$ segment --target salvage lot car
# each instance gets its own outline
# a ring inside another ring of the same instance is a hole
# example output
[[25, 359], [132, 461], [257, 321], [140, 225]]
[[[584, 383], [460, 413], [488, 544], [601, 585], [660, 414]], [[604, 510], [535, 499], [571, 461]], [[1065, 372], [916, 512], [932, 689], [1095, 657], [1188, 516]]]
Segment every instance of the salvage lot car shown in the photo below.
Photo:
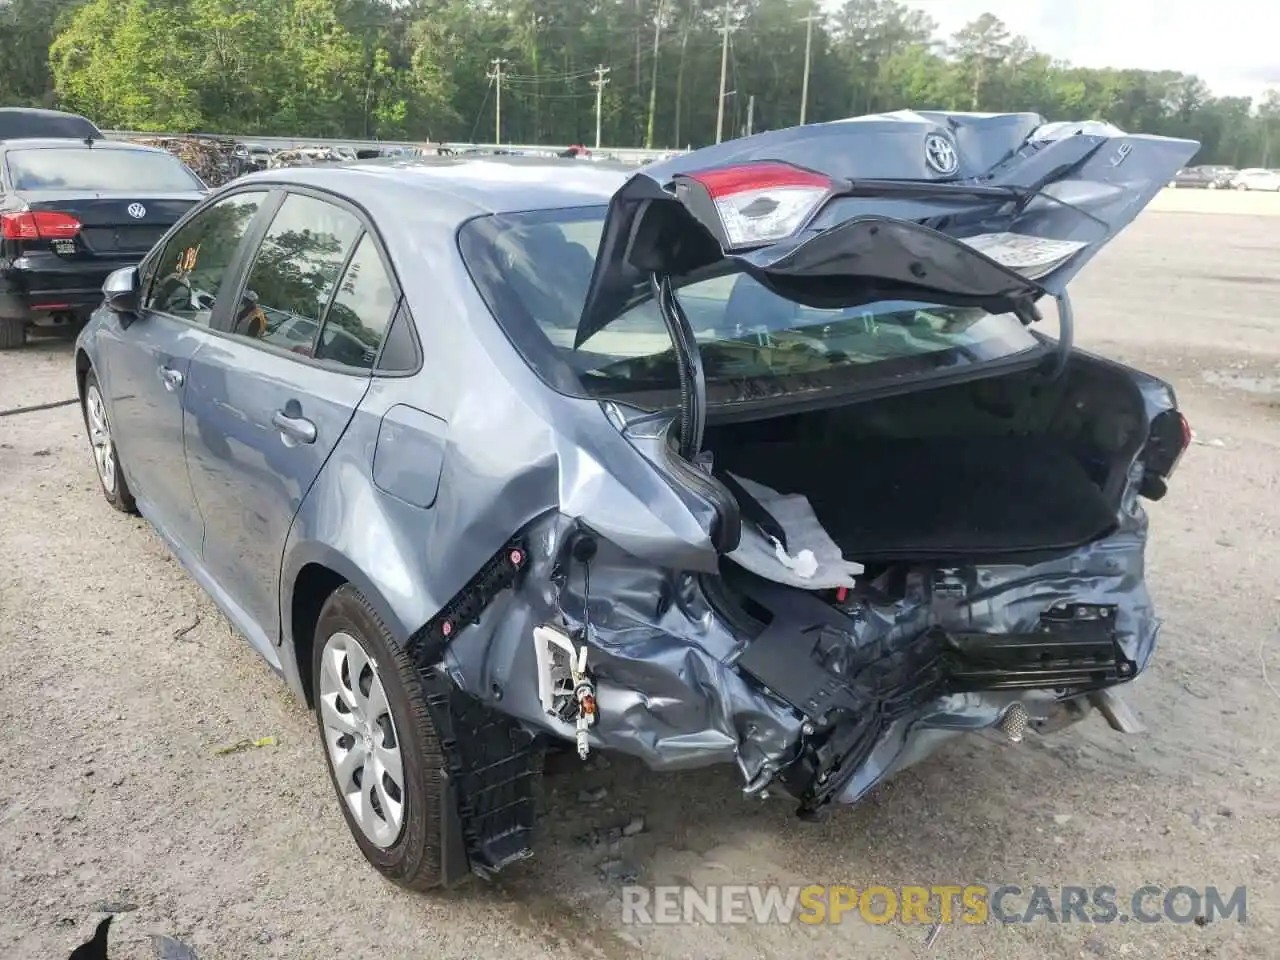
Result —
[[103, 135], [96, 125], [81, 115], [29, 107], [0, 107], [0, 140], [14, 140], [22, 138], [50, 138], [101, 139]]
[[1237, 172], [1234, 168], [1218, 166], [1204, 165], [1179, 170], [1167, 185], [1171, 188], [1211, 189], [1209, 190], [1224, 189], [1230, 187]]
[[[1147, 526], [1140, 498], [1159, 499], [1190, 438], [1167, 383], [1073, 348], [1067, 284], [1195, 152], [1194, 142], [1043, 123], [1039, 117], [902, 113], [773, 132], [684, 155], [630, 176], [602, 165], [492, 158], [264, 171], [239, 180], [191, 211], [136, 268], [115, 272], [75, 351], [78, 387], [103, 494], [119, 510], [139, 509], [241, 633], [313, 708], [342, 812], [364, 856], [393, 881], [419, 888], [495, 871], [531, 852], [537, 782], [547, 741], [628, 752], [663, 770], [734, 762], [749, 793], [786, 793], [808, 819], [857, 798], [955, 733], [997, 727], [1013, 738], [1070, 724], [1096, 705], [1117, 730], [1129, 722], [1115, 689], [1146, 669], [1159, 633], [1142, 570]], [[1043, 302], [1057, 300], [1058, 339], [1036, 330]]]
[[1256, 190], [1280, 192], [1280, 170], [1276, 170], [1261, 168], [1247, 168], [1238, 172], [1234, 177], [1231, 184], [1234, 189], [1243, 191]]
[[0, 349], [22, 347], [29, 326], [66, 326], [84, 320], [101, 301], [103, 280], [114, 270], [137, 263], [169, 228], [206, 193], [203, 184], [183, 163], [163, 150], [90, 138], [11, 139], [0, 143]]

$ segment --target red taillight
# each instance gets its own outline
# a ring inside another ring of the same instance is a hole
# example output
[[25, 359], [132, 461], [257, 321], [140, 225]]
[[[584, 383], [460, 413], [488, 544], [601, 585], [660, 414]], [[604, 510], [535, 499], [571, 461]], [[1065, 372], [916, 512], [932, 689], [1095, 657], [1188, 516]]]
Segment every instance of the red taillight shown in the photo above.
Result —
[[748, 163], [674, 176], [677, 196], [706, 224], [707, 216], [697, 209], [708, 201], [724, 236], [722, 242], [730, 249], [745, 249], [779, 241], [796, 233], [809, 221], [834, 191], [835, 182], [826, 175], [778, 161], [755, 161]]
[[46, 211], [10, 213], [0, 215], [0, 238], [14, 240], [69, 239], [78, 235], [82, 226], [79, 220], [70, 214]]
[[831, 188], [831, 179], [825, 175], [780, 162], [764, 161], [736, 166], [691, 173], [686, 175], [690, 179], [701, 183], [715, 199], [749, 191], [756, 191], [779, 187], [817, 188], [824, 191]]

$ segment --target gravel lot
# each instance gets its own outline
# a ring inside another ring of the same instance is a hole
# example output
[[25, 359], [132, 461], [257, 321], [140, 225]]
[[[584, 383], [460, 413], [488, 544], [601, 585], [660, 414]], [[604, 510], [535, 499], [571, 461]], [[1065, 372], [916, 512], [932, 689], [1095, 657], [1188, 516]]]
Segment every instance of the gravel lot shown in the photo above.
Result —
[[[430, 898], [401, 893], [366, 868], [341, 819], [311, 720], [169, 555], [145, 522], [113, 513], [101, 499], [75, 405], [0, 418], [0, 740], [8, 774], [0, 780], [0, 958], [61, 958], [89, 935], [104, 909], [116, 910], [112, 960], [151, 957], [154, 932], [178, 937], [201, 957], [497, 958], [570, 957], [823, 958], [1280, 957], [1280, 501], [1280, 219], [1280, 198], [1166, 191], [1154, 209], [1086, 270], [1075, 294], [1081, 343], [1172, 380], [1198, 435], [1164, 501], [1154, 505], [1150, 581], [1166, 621], [1162, 650], [1128, 696], [1150, 732], [1122, 738], [1095, 716], [1070, 733], [1014, 745], [981, 738], [962, 740], [819, 827], [798, 822], [785, 802], [744, 801], [734, 770], [659, 777], [622, 758], [584, 770], [575, 761], [549, 777], [547, 828], [537, 859], [489, 883]], [[640, 814], [647, 830], [623, 841], [621, 854], [642, 869], [645, 883], [1075, 884], [1248, 887], [1248, 922], [948, 927], [927, 951], [922, 927], [873, 926], [855, 918], [837, 927], [622, 927], [616, 888], [596, 874], [603, 856], [574, 841], [583, 831]], [[74, 396], [69, 344], [51, 341], [0, 356], [0, 411]], [[278, 744], [223, 756], [219, 747], [265, 735]], [[590, 803], [582, 793], [602, 785], [608, 795]]]

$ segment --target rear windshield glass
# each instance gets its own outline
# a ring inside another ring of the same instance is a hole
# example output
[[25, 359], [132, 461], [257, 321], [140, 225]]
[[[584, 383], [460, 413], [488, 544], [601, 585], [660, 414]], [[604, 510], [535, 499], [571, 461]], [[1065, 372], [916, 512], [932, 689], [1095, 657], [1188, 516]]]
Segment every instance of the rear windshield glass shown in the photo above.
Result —
[[77, 115], [35, 110], [0, 108], [0, 140], [13, 140], [23, 138], [65, 138], [80, 139], [89, 138], [100, 139], [102, 135], [96, 126], [85, 118]]
[[[800, 305], [779, 296], [746, 274], [736, 273], [683, 283], [676, 293], [695, 331], [712, 401], [730, 401], [914, 375], [1007, 357], [1040, 346], [1041, 342], [1012, 315], [992, 315], [982, 310], [903, 301], [886, 301], [849, 309], [819, 309]], [[542, 377], [558, 389], [597, 396], [615, 396], [671, 390], [679, 386], [672, 345], [654, 301], [641, 301], [575, 349], [574, 340], [602, 231], [605, 207], [484, 216], [466, 223], [460, 234], [461, 253], [482, 295], [511, 340]]]
[[15, 190], [71, 190], [113, 192], [187, 192], [201, 188], [199, 181], [179, 160], [167, 153], [137, 150], [67, 147], [10, 150], [7, 155], [9, 174]]

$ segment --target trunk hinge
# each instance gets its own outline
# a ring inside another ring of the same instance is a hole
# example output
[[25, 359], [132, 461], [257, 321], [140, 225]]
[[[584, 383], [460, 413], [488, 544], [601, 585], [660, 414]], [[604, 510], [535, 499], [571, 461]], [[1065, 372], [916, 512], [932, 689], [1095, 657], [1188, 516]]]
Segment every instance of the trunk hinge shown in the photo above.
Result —
[[678, 372], [680, 393], [679, 455], [690, 463], [694, 462], [701, 449], [704, 435], [707, 402], [705, 372], [692, 327], [672, 288], [670, 277], [655, 272], [650, 276], [651, 291], [673, 344], [673, 350]]
[[[1069, 295], [1065, 290], [1055, 296], [1059, 319], [1059, 333], [1055, 355], [1047, 366], [1046, 377], [1051, 381], [1058, 379], [1064, 372], [1068, 363], [1074, 342], [1074, 314]], [[1036, 304], [1027, 302], [1023, 304], [1016, 310], [1016, 314], [1022, 323], [1027, 326], [1042, 319], [1042, 315]]]

